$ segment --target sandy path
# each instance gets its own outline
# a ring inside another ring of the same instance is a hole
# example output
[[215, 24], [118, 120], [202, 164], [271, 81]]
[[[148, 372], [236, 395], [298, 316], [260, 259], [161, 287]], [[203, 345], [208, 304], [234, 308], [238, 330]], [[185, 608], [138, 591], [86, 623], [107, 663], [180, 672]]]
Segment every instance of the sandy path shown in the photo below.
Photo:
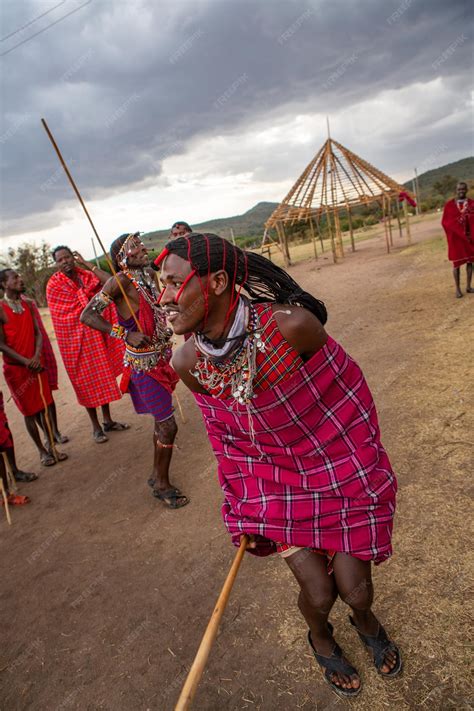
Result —
[[[180, 393], [189, 421], [181, 429], [173, 469], [175, 480], [191, 498], [191, 506], [173, 513], [152, 499], [145, 483], [151, 461], [151, 421], [135, 416], [127, 397], [111, 408], [115, 417], [131, 422], [131, 431], [112, 434], [108, 445], [92, 444], [86, 413], [78, 407], [63, 370], [57, 400], [62, 430], [71, 436], [69, 462], [41, 472], [41, 481], [21, 487], [34, 498], [31, 506], [13, 511], [14, 525], [9, 528], [0, 516], [1, 586], [0, 708], [4, 710], [97, 709], [151, 711], [172, 709], [234, 552], [219, 517], [220, 492], [215, 475], [215, 465], [196, 406], [180, 386]], [[373, 390], [379, 411], [383, 439], [400, 479], [393, 559], [376, 570], [376, 611], [403, 650], [407, 669], [401, 679], [387, 683], [379, 679], [347, 623], [344, 605], [337, 603], [332, 615], [338, 641], [361, 671], [365, 689], [352, 709], [470, 708], [460, 670], [468, 659], [461, 631], [467, 616], [464, 599], [468, 585], [465, 562], [471, 543], [467, 523], [467, 477], [472, 471], [473, 394], [472, 337], [474, 330], [474, 295], [455, 300], [443, 242], [436, 217], [413, 227], [414, 246], [385, 255], [382, 237], [364, 242], [337, 267], [324, 260], [303, 262], [292, 268], [293, 276], [327, 303], [330, 316], [327, 330], [359, 361]], [[296, 585], [282, 560], [246, 557], [195, 704], [197, 710], [244, 709], [276, 711], [345, 708], [324, 684], [306, 648], [305, 626], [296, 608]], [[12, 401], [6, 405], [21, 467], [38, 469], [36, 456]]]

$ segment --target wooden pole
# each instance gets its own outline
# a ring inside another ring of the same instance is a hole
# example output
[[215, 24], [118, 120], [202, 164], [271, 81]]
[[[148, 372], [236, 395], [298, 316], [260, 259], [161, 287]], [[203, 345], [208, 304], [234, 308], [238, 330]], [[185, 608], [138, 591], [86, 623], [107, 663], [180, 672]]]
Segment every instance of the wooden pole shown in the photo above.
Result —
[[315, 259], [317, 260], [318, 258], [317, 247], [315, 231], [314, 232], [314, 227], [312, 219], [310, 218], [309, 220], [311, 235], [313, 243]]
[[387, 253], [390, 253], [390, 248], [388, 230], [386, 219], [385, 197], [384, 193], [383, 195], [382, 193], [382, 216], [384, 227], [385, 237], [386, 243]]
[[405, 225], [407, 237], [407, 244], [410, 245], [411, 243], [411, 234], [409, 221], [409, 217], [407, 201], [405, 199], [404, 201], [404, 205]]
[[283, 254], [284, 265], [288, 267], [288, 260], [287, 255], [284, 248], [283, 239], [283, 235], [282, 235], [280, 222], [277, 222], [275, 226], [276, 228], [280, 246], [282, 254]]
[[[60, 150], [45, 120], [42, 117], [41, 121], [62, 166], [77, 197], [83, 209], [90, 224], [94, 234], [103, 252], [110, 270], [118, 285], [125, 302], [133, 318], [139, 332], [143, 333], [143, 330], [124, 288], [120, 280], [97, 231], [81, 195], [69, 170], [64, 160]], [[182, 413], [181, 407], [178, 402], [180, 412]], [[182, 414], [183, 424], [185, 421]]]
[[247, 535], [242, 535], [239, 549], [235, 557], [216, 604], [196, 655], [174, 710], [177, 711], [186, 711], [190, 709], [214, 641], [216, 637], [221, 619], [230, 595], [231, 590], [238, 572], [241, 563], [249, 540]]
[[2, 455], [4, 462], [7, 484], [10, 491], [16, 492], [17, 490], [16, 482], [8, 459], [7, 453], [4, 451]]
[[288, 238], [285, 229], [284, 224], [282, 221], [281, 226], [283, 235], [283, 239], [284, 247], [287, 257], [288, 262], [288, 266], [291, 266], [291, 259], [288, 242]]
[[334, 263], [337, 263], [338, 259], [337, 258], [336, 248], [334, 238], [331, 227], [329, 208], [326, 205], [326, 215], [327, 225], [329, 233], [333, 258]]
[[319, 221], [315, 219], [314, 218], [314, 223], [316, 227], [317, 232], [319, 237], [321, 248], [321, 252], [324, 253], [324, 244], [323, 239], [322, 232], [319, 225]]
[[6, 516], [8, 524], [12, 526], [12, 523], [9, 509], [8, 498], [7, 494], [5, 490], [3, 479], [0, 476], [0, 489], [5, 509]]
[[72, 176], [64, 160], [60, 150], [45, 120], [42, 117], [41, 121], [63, 168], [76, 195], [84, 211], [99, 244], [104, 254], [112, 274], [115, 278], [129, 310], [136, 324], [138, 330], [143, 334], [143, 330], [121, 282], [118, 278], [117, 274], [97, 231], [85, 204]]
[[396, 205], [396, 215], [399, 231], [399, 235], [401, 239], [402, 237], [402, 227], [400, 217], [400, 204], [398, 199], [397, 198]]
[[353, 230], [352, 217], [350, 207], [348, 204], [347, 207], [348, 221], [350, 233], [351, 247], [353, 252], [355, 252], [355, 244]]
[[38, 379], [40, 394], [43, 404], [44, 408], [45, 418], [47, 429], [47, 434], [50, 444], [51, 454], [53, 455], [56, 462], [59, 462], [59, 456], [56, 449], [54, 441], [54, 437], [49, 416], [49, 409], [44, 394], [42, 381], [41, 376], [41, 372], [37, 374]]
[[392, 223], [392, 214], [391, 197], [387, 197], [387, 202], [388, 212], [387, 210], [388, 223], [389, 235], [390, 245], [392, 248], [394, 244], [393, 240]]
[[336, 250], [338, 250], [338, 257], [343, 258], [344, 256], [344, 251], [340, 224], [339, 213], [337, 207], [334, 211], [334, 221], [336, 236]]

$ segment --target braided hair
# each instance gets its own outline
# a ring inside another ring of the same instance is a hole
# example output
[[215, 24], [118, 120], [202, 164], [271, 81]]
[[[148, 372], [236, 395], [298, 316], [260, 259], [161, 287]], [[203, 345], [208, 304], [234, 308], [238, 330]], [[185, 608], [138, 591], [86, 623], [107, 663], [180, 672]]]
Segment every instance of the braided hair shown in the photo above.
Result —
[[124, 233], [113, 241], [110, 248], [110, 258], [115, 271], [120, 272], [122, 268], [118, 263], [117, 259], [120, 251], [123, 245], [128, 237], [130, 233]]
[[165, 249], [156, 261], [157, 265], [169, 254], [174, 254], [189, 262], [198, 277], [204, 277], [213, 272], [223, 270], [228, 274], [233, 292], [237, 289], [239, 294], [243, 288], [254, 303], [266, 302], [297, 305], [305, 308], [315, 315], [323, 325], [327, 320], [327, 312], [324, 303], [302, 289], [288, 273], [261, 255], [244, 251], [218, 235], [205, 233], [192, 233], [168, 242]]

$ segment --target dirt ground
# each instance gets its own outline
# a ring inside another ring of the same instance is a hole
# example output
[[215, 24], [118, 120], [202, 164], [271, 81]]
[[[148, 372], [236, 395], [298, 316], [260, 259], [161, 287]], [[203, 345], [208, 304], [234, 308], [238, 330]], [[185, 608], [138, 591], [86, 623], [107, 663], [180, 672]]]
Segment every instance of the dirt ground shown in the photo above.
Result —
[[[174, 480], [192, 499], [189, 507], [171, 512], [152, 497], [145, 481], [151, 469], [151, 420], [134, 415], [128, 396], [112, 407], [113, 415], [133, 426], [127, 433], [112, 433], [106, 445], [92, 443], [86, 412], [77, 406], [71, 386], [61, 366], [59, 391], [56, 396], [62, 430], [70, 436], [69, 461], [42, 471], [20, 416], [11, 400], [6, 406], [21, 467], [40, 472], [40, 480], [20, 488], [34, 500], [30, 506], [14, 510], [11, 528], [0, 511], [1, 582], [0, 587], [0, 710], [63, 710], [166, 711], [173, 708], [234, 553], [220, 518], [221, 495], [215, 472], [215, 464], [198, 410], [180, 384], [178, 390], [188, 421], [181, 427], [172, 469]], [[392, 709], [471, 709], [464, 673], [469, 658], [466, 637], [469, 552], [471, 539], [467, 518], [474, 437], [473, 374], [474, 293], [456, 301], [438, 216], [413, 225], [413, 247], [396, 237], [394, 253], [386, 255], [382, 236], [356, 244], [357, 251], [335, 267], [328, 256], [292, 266], [291, 275], [328, 304], [328, 331], [358, 360], [373, 391], [379, 412], [383, 441], [400, 479], [393, 558], [375, 570], [376, 613], [403, 651], [405, 670], [400, 680], [380, 680], [347, 621], [347, 609], [338, 601], [331, 615], [339, 643], [362, 674], [363, 692], [351, 705], [354, 711]], [[253, 711], [332, 710], [349, 706], [326, 687], [306, 645], [304, 623], [296, 607], [297, 586], [282, 559], [259, 559], [246, 556], [193, 707], [202, 711], [249, 709]]]

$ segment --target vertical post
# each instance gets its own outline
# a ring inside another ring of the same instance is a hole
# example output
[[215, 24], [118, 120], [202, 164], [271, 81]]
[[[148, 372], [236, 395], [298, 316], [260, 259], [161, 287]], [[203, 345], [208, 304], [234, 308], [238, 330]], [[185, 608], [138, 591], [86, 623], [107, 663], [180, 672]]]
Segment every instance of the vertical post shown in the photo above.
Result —
[[382, 197], [382, 217], [384, 226], [385, 238], [386, 243], [387, 253], [390, 253], [390, 246], [389, 242], [388, 229], [386, 219], [385, 197], [385, 195], [383, 192]]
[[288, 261], [288, 266], [291, 266], [291, 258], [289, 248], [287, 235], [284, 227], [284, 223], [282, 222], [281, 224], [283, 236], [285, 253]]
[[389, 236], [390, 242], [390, 246], [393, 247], [393, 241], [392, 224], [391, 220], [392, 216], [391, 211], [392, 211], [391, 204], [391, 198], [389, 195], [387, 199], [388, 211], [387, 213], [388, 219]]
[[407, 244], [410, 245], [411, 243], [411, 234], [409, 221], [409, 217], [407, 201], [405, 199], [404, 201], [404, 207], [405, 223], [407, 238]]
[[400, 217], [400, 203], [397, 197], [396, 206], [396, 216], [398, 224], [400, 238], [402, 238], [402, 229]]
[[343, 258], [344, 256], [344, 251], [341, 230], [340, 225], [339, 212], [337, 208], [334, 211], [334, 221], [336, 236], [336, 249], [338, 253], [338, 257]]
[[314, 224], [319, 237], [321, 248], [321, 252], [324, 253], [324, 246], [322, 232], [319, 225], [319, 221], [317, 221], [314, 217]]
[[235, 244], [235, 239], [234, 232], [232, 227], [230, 227], [230, 230], [232, 242], [235, 247], [236, 242]]
[[351, 247], [353, 252], [355, 252], [355, 244], [353, 232], [353, 228], [351, 212], [350, 207], [348, 204], [347, 207], [348, 221], [350, 233]]
[[417, 215], [421, 214], [420, 203], [420, 194], [417, 169], [415, 166], [414, 170], [415, 176], [415, 183], [416, 189], [415, 193], [416, 197], [416, 213]]
[[313, 243], [315, 259], [318, 259], [317, 247], [316, 238], [313, 222], [311, 218], [309, 218], [309, 220], [311, 235]]
[[285, 247], [284, 240], [284, 236], [281, 223], [277, 221], [276, 226], [277, 232], [279, 239], [281, 250], [283, 255], [284, 263], [285, 267], [289, 266], [289, 262], [287, 253]]
[[337, 258], [337, 254], [336, 249], [335, 242], [331, 226], [329, 209], [328, 208], [326, 204], [326, 214], [327, 226], [330, 238], [333, 257], [334, 264], [335, 262], [336, 264], [338, 260]]

